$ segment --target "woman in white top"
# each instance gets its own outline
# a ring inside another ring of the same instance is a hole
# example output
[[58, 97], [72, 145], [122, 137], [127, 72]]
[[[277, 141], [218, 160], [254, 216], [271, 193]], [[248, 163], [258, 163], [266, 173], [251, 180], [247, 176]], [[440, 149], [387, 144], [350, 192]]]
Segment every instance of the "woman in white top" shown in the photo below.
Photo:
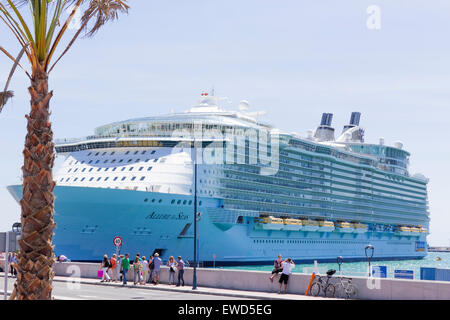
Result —
[[176, 261], [175, 261], [173, 256], [170, 256], [167, 265], [169, 268], [169, 285], [174, 284], [175, 284], [174, 281], [175, 277], [175, 273], [177, 269], [176, 267], [177, 265]]

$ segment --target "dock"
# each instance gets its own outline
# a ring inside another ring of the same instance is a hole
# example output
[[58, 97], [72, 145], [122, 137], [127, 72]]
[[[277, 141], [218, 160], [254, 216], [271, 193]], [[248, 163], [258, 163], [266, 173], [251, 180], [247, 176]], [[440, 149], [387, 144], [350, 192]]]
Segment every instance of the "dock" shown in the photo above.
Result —
[[450, 247], [429, 247], [428, 250], [428, 252], [450, 252]]

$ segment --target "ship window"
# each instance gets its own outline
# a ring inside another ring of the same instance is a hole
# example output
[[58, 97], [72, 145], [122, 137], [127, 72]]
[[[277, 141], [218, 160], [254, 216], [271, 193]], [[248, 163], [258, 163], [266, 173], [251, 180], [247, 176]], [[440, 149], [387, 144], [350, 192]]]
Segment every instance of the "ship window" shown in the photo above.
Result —
[[115, 153], [116, 152], [111, 152], [110, 156], [111, 155], [114, 155]]
[[81, 180], [82, 181], [86, 180], [85, 179], [84, 176]]
[[192, 204], [192, 200], [189, 200], [188, 204], [191, 205]]
[[75, 165], [78, 164], [78, 160], [77, 162], [76, 160]]
[[134, 153], [135, 155], [140, 151], [135, 151]]
[[161, 203], [162, 201], [162, 199], [158, 199], [160, 200], [157, 202]]
[[109, 170], [109, 168], [107, 168], [106, 167], [105, 172]]
[[177, 202], [178, 206], [181, 202], [181, 200], [178, 200]]
[[115, 159], [114, 159], [110, 162], [113, 163], [117, 160]]
[[84, 164], [85, 163], [84, 159], [82, 162], [81, 160], [81, 164]]
[[124, 154], [127, 155], [128, 155], [130, 151], [128, 151]]
[[155, 164], [158, 160], [158, 158], [154, 159], [154, 160]]
[[101, 177], [99, 177], [98, 176], [97, 181], [100, 181]]
[[90, 156], [92, 153], [93, 152], [89, 152], [87, 156]]
[[97, 160], [95, 163], [97, 163], [95, 164], [99, 163], [100, 160]]
[[141, 170], [145, 167], [141, 167], [140, 166], [139, 171], [143, 171]]
[[151, 159], [146, 159], [145, 162], [147, 162]]
[[142, 155], [146, 153], [146, 151], [142, 151], [141, 155], [142, 153]]
[[63, 178], [61, 178], [60, 181], [61, 182], [65, 179]]
[[175, 199], [174, 198], [171, 202], [171, 204], [174, 204], [175, 203]]
[[127, 178], [125, 177], [126, 176], [122, 177], [121, 181], [123, 181]]
[[108, 161], [109, 160], [105, 160], [104, 163], [107, 163]]
[[148, 167], [147, 171], [150, 171], [152, 168], [153, 167]]
[[115, 167], [111, 170], [114, 171], [118, 168], [116, 167]]
[[90, 172], [94, 169], [92, 168], [90, 168], [89, 171]]
[[123, 171], [125, 170], [125, 167], [124, 167], [120, 170]]
[[95, 178], [92, 177], [88, 180], [91, 181]]
[[73, 161], [72, 161], [68, 164], [71, 165], [72, 165]]
[[134, 168], [135, 167], [130, 167], [129, 171], [132, 171]]
[[94, 155], [97, 156], [99, 155], [99, 152], [98, 152]]
[[106, 155], [107, 152], [105, 152], [101, 155], [103, 156]]
[[132, 161], [132, 159], [130, 159], [129, 158], [128, 163]]
[[94, 161], [92, 160], [91, 160], [87, 163], [90, 164]]
[[73, 171], [76, 172], [77, 172], [78, 168], [77, 168]]
[[141, 160], [139, 159], [138, 159], [134, 162], [139, 162]]
[[155, 150], [154, 150], [150, 153], [153, 154], [155, 153]]
[[183, 205], [186, 205], [187, 201], [188, 200], [184, 200], [183, 203]]
[[98, 168], [97, 170], [98, 172], [103, 168]]
[[115, 181], [119, 178], [117, 177], [116, 177], [112, 180]]
[[106, 181], [110, 178], [108, 177], [107, 177], [103, 180]]
[[135, 176], [131, 178], [131, 181], [133, 181], [137, 178]]
[[123, 162], [123, 159], [121, 159], [120, 158], [119, 163]]
[[145, 178], [145, 176], [142, 176], [140, 179], [142, 182]]
[[72, 169], [70, 168], [68, 171], [68, 173], [71, 172]]

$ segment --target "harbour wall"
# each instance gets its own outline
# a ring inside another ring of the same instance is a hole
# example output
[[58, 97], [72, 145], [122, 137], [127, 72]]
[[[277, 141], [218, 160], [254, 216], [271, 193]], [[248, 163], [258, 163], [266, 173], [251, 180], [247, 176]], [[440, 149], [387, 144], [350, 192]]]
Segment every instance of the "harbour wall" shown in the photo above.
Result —
[[[450, 282], [440, 281], [414, 280], [357, 277], [351, 277], [358, 290], [357, 298], [367, 300], [450, 300]], [[277, 292], [278, 288], [278, 276], [275, 278], [273, 283], [269, 281], [270, 272], [241, 270], [232, 270], [205, 268], [197, 268], [197, 285], [203, 287], [221, 288], [225, 289], [270, 292]], [[68, 263], [57, 263], [53, 266], [57, 276], [64, 276], [73, 278], [69, 281], [76, 281], [76, 278], [97, 278], [97, 273], [100, 268], [100, 263], [83, 263], [72, 262]], [[301, 274], [295, 273], [290, 276], [288, 287], [288, 293], [304, 295], [310, 280], [311, 274]], [[192, 285], [193, 273], [193, 268], [186, 268], [184, 276], [186, 286]], [[161, 267], [160, 278], [160, 282], [164, 283], [168, 283], [169, 272], [168, 267]], [[134, 275], [132, 266], [127, 275], [127, 280], [132, 282]]]

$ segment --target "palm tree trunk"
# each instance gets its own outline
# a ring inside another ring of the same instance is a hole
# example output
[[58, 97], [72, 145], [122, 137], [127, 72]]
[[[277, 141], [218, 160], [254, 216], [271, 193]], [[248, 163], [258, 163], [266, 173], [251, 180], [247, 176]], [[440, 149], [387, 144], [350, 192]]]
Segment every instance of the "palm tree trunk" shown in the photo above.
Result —
[[28, 121], [27, 128], [27, 133], [25, 141], [23, 175], [23, 197], [20, 202], [22, 211], [22, 236], [19, 242], [20, 249], [18, 267], [17, 290], [17, 299], [22, 300], [52, 299], [52, 282], [54, 274], [52, 266], [55, 261], [52, 244], [53, 230], [56, 225], [53, 218], [54, 206], [54, 198], [53, 191], [55, 184], [52, 175], [52, 171], [54, 160], [54, 150], [53, 135], [49, 118], [49, 102], [52, 96], [52, 92], [48, 92], [48, 74], [40, 68], [34, 68], [29, 92], [31, 97], [31, 112], [26, 117]]

